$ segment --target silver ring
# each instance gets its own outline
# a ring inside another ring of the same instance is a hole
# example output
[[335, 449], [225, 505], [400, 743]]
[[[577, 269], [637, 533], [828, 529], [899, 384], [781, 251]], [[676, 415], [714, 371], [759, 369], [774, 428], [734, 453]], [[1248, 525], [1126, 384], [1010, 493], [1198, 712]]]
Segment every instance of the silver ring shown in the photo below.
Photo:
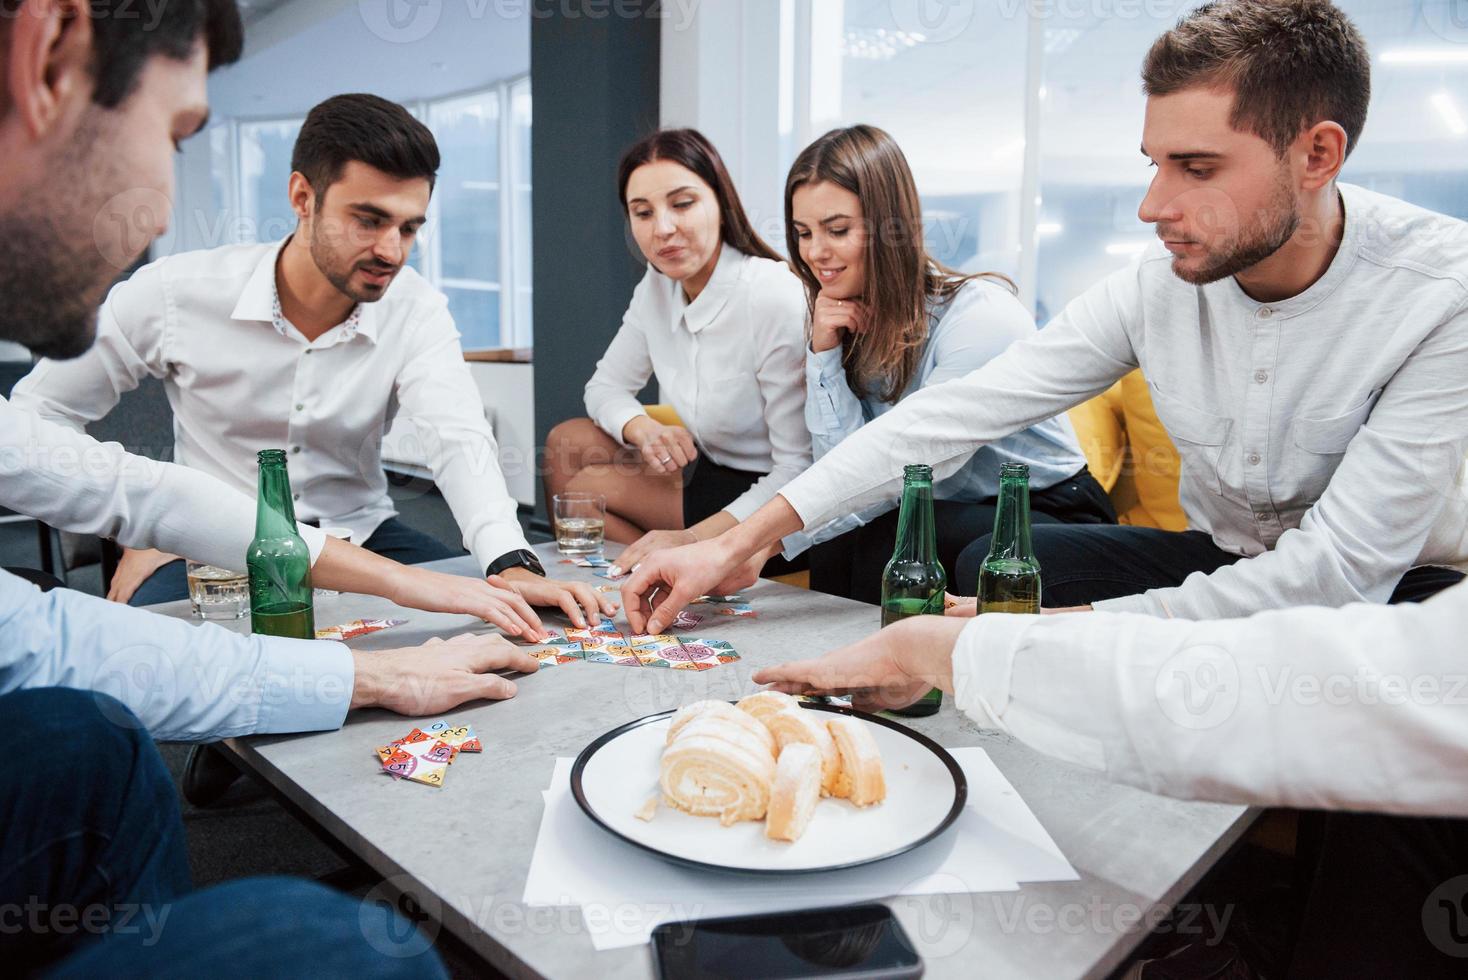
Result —
[[663, 464], [668, 464], [671, 460], [671, 456], [665, 456], [660, 458], [659, 462]]

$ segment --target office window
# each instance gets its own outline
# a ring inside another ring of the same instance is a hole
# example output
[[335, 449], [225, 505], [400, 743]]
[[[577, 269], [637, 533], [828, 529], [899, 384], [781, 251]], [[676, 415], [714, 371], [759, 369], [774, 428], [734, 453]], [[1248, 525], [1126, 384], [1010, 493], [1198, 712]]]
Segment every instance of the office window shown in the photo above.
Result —
[[282, 120], [241, 122], [238, 128], [238, 190], [241, 212], [246, 219], [239, 233], [244, 240], [273, 241], [283, 238], [295, 229], [296, 219], [288, 200], [288, 184], [291, 171], [290, 163], [296, 138], [304, 118]]
[[[1144, 116], [1139, 67], [1150, 44], [1196, 2], [1126, 5], [1101, 13], [1093, 4], [928, 4], [920, 0], [833, 0], [807, 5], [787, 1], [780, 43], [794, 48], [794, 77], [807, 83], [782, 99], [782, 116], [793, 112], [793, 122], [771, 123], [808, 139], [835, 125], [871, 122], [894, 134], [912, 165], [925, 206], [928, 243], [934, 254], [965, 269], [986, 268], [1018, 273], [1021, 296], [1043, 324], [1081, 291], [1128, 263], [1156, 236], [1135, 214], [1152, 174], [1138, 150]], [[1337, 0], [1363, 34], [1372, 52], [1373, 100], [1362, 140], [1343, 170], [1342, 179], [1457, 217], [1468, 218], [1468, 172], [1460, 164], [1468, 145], [1468, 24], [1459, 0]]]
[[[427, 224], [419, 237], [409, 263], [445, 294], [466, 350], [531, 346], [530, 155], [531, 101], [529, 79], [523, 77], [476, 92], [411, 104], [408, 108], [432, 130], [440, 148], [441, 165]], [[290, 233], [296, 224], [287, 199], [291, 152], [303, 119], [241, 121], [233, 128], [235, 188], [241, 222], [232, 237], [242, 241], [274, 241]], [[215, 188], [219, 209], [228, 210], [225, 188]], [[229, 142], [231, 129], [219, 126], [217, 142]]]
[[891, 133], [910, 162], [923, 203], [926, 243], [931, 253], [942, 262], [970, 271], [997, 270], [1013, 276], [1017, 271], [1021, 180], [1024, 156], [1025, 19], [1003, 14], [1002, 5], [971, 4], [972, 17], [942, 43], [929, 43], [920, 23], [903, 23], [892, 3], [850, 0], [845, 3], [819, 3], [810, 7], [810, 133], [812, 138], [834, 127], [864, 122]]

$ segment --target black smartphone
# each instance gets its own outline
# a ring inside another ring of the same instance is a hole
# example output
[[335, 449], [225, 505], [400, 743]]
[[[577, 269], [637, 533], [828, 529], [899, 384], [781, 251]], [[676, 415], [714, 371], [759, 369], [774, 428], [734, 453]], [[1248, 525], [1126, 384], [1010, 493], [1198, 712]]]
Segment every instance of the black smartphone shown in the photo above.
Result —
[[922, 961], [902, 927], [885, 905], [862, 905], [662, 924], [652, 934], [658, 976], [666, 980], [777, 980], [781, 978], [915, 978], [923, 975]]

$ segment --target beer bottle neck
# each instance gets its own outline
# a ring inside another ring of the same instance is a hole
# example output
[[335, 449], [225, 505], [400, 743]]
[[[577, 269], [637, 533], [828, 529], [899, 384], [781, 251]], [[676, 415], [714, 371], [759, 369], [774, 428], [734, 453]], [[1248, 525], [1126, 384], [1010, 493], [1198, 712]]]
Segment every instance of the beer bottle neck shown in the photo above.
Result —
[[905, 482], [900, 507], [896, 543], [893, 559], [906, 562], [931, 563], [936, 562], [936, 533], [933, 509], [932, 485], [930, 480], [915, 481], [910, 479]]
[[262, 462], [259, 467], [256, 536], [286, 536], [296, 534], [296, 521], [287, 470], [285, 462]]
[[1001, 479], [994, 533], [991, 543], [990, 555], [1024, 559], [1033, 558], [1028, 483], [1026, 478], [1013, 479], [1006, 477]]

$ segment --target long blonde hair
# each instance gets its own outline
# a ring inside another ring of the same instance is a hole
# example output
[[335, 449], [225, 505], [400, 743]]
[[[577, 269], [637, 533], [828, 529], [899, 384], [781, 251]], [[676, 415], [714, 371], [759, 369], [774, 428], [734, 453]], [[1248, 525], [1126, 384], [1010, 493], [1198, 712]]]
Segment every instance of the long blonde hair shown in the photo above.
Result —
[[930, 303], [947, 303], [966, 282], [980, 278], [998, 279], [1013, 291], [1013, 283], [999, 272], [964, 274], [935, 261], [924, 247], [921, 204], [910, 168], [895, 140], [883, 130], [866, 124], [830, 131], [808, 146], [795, 160], [787, 178], [784, 199], [787, 245], [792, 267], [806, 285], [808, 305], [812, 311], [821, 286], [818, 278], [801, 257], [793, 217], [793, 194], [801, 186], [828, 181], [855, 194], [861, 203], [866, 234], [864, 279], [861, 296], [871, 314], [867, 330], [848, 334], [843, 339], [843, 364], [851, 389], [864, 398], [875, 392], [883, 402], [895, 402], [910, 384], [927, 337]]

